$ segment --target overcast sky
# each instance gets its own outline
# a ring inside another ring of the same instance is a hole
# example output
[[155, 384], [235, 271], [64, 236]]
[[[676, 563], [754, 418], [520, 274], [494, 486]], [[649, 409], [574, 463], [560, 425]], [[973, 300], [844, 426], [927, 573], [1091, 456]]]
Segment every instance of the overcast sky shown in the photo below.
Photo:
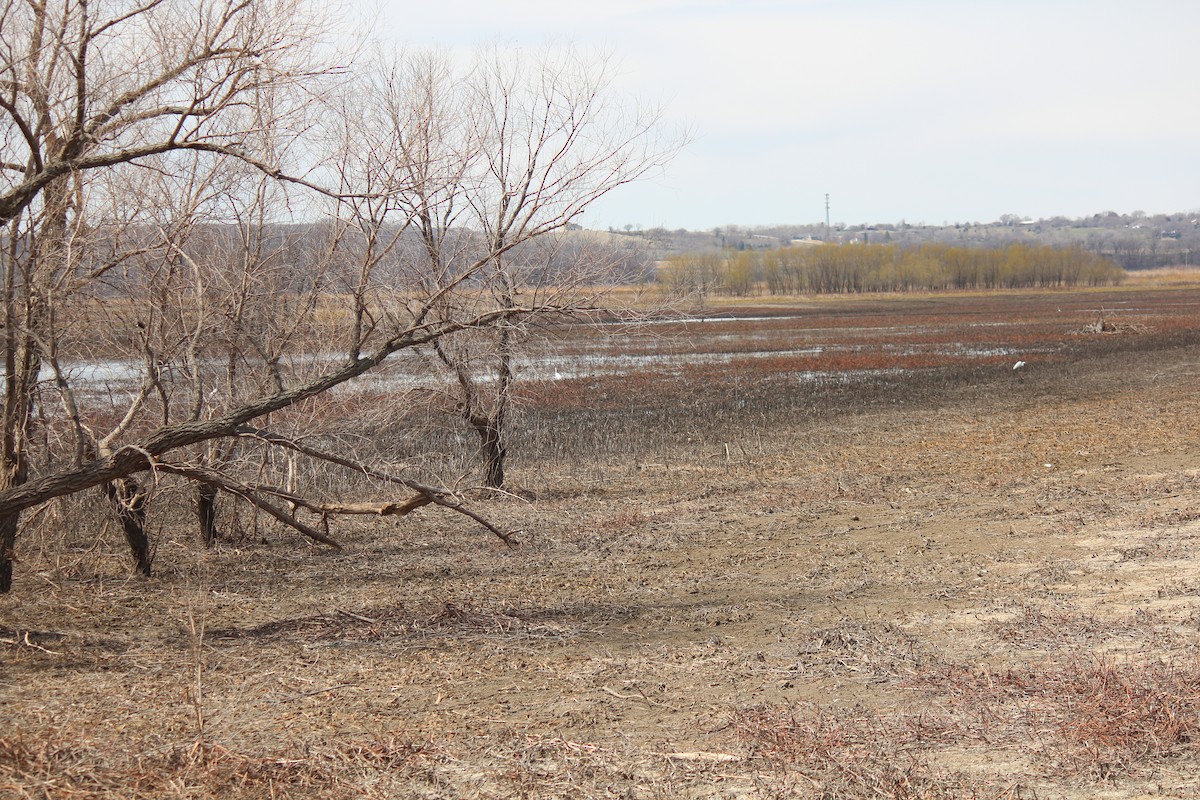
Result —
[[616, 191], [584, 216], [586, 227], [660, 226], [701, 229], [729, 225], [821, 222], [828, 192], [833, 222], [987, 222], [1007, 213], [1033, 217], [1077, 216], [1110, 210], [1164, 212], [1200, 209], [1200, 82], [1196, 61], [1200, 8], [1198, 0], [903, 0], [743, 0], [739, 2], [668, 0], [455, 0], [445, 3], [385, 2], [377, 33], [398, 43], [468, 50], [478, 44], [506, 42], [533, 47], [566, 42], [613, 53], [623, 93], [665, 105], [669, 119], [690, 129], [692, 140], [662, 175]]

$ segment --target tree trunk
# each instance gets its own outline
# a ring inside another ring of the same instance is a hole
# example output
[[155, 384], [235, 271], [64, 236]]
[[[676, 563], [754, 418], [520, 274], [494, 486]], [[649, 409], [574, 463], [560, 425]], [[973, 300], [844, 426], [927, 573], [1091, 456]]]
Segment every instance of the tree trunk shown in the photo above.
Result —
[[130, 547], [139, 571], [148, 577], [151, 573], [151, 558], [148, 538], [145, 532], [145, 507], [146, 495], [138, 483], [131, 478], [122, 478], [105, 484], [105, 492], [122, 526], [126, 540]]
[[481, 440], [481, 455], [484, 462], [484, 485], [489, 488], [502, 488], [505, 480], [505, 462], [507, 451], [503, 438], [503, 431], [491, 418], [475, 422], [475, 428]]
[[203, 544], [207, 547], [212, 547], [220, 536], [216, 524], [216, 503], [218, 495], [218, 490], [210, 484], [204, 483], [197, 483], [197, 510]]
[[14, 512], [0, 518], [0, 593], [7, 593], [11, 590], [14, 559], [14, 550], [20, 512]]
[[[11, 346], [6, 348], [5, 359], [6, 374], [4, 403], [0, 409], [2, 428], [0, 435], [0, 493], [23, 485], [29, 478], [29, 464], [25, 457], [25, 437], [29, 430], [29, 412], [32, 380], [26, 378], [30, 371], [24, 361], [15, 357]], [[20, 526], [20, 508], [0, 514], [0, 595], [12, 590], [12, 566], [16, 559], [17, 531]]]

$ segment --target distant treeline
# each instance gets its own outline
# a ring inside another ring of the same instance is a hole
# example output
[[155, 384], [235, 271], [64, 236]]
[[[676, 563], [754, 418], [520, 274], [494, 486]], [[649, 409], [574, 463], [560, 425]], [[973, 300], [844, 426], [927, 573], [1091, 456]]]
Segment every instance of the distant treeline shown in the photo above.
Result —
[[771, 250], [685, 253], [669, 257], [659, 268], [658, 281], [679, 292], [741, 296], [757, 294], [790, 295], [821, 293], [891, 292], [967, 289], [1038, 288], [1113, 285], [1120, 283], [1125, 273], [1111, 260], [1080, 248], [1014, 244], [992, 249], [970, 248], [939, 244], [904, 246], [888, 244], [799, 244]]

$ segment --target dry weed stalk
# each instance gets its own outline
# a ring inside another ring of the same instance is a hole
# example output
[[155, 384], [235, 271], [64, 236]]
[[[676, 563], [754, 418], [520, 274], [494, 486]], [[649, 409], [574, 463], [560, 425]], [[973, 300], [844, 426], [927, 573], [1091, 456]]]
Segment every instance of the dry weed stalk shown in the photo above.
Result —
[[958, 723], [948, 718], [925, 716], [917, 718], [879, 716], [863, 710], [832, 711], [814, 705], [789, 708], [759, 707], [738, 711], [733, 720], [735, 732], [755, 756], [766, 758], [776, 765], [784, 781], [793, 784], [797, 775], [804, 780], [813, 796], [847, 798], [891, 798], [895, 800], [924, 800], [996, 796], [993, 787], [933, 768], [925, 751], [931, 743], [951, 742], [961, 733]]
[[187, 619], [190, 636], [189, 645], [191, 661], [191, 681], [185, 692], [187, 702], [192, 710], [195, 729], [195, 748], [204, 748], [206, 744], [207, 722], [204, 703], [204, 673], [205, 667], [204, 642], [207, 619], [206, 608], [206, 594], [202, 585], [197, 594], [203, 599], [198, 622], [196, 611], [190, 601], [187, 606]]
[[1096, 660], [1025, 668], [997, 673], [955, 666], [925, 670], [908, 684], [936, 698], [949, 696], [935, 711], [874, 713], [860, 710], [833, 711], [817, 705], [784, 707], [758, 706], [735, 713], [733, 727], [752, 754], [775, 762], [785, 774], [796, 773], [840, 797], [927, 797], [998, 796], [994, 784], [988, 785], [936, 770], [930, 760], [942, 748], [972, 743], [1017, 749], [1032, 756], [1031, 767], [1046, 777], [1076, 776], [1095, 781], [1147, 774], [1189, 749], [1200, 737], [1200, 660], [1179, 664], [1156, 662], [1136, 664]]
[[288, 747], [278, 751], [255, 754], [240, 752], [215, 743], [175, 747], [156, 753], [140, 754], [91, 742], [62, 743], [44, 740], [33, 742], [19, 736], [0, 736], [0, 796], [16, 798], [70, 798], [74, 800], [157, 800], [170, 796], [258, 799], [317, 796], [339, 800], [385, 800], [401, 787], [437, 781], [430, 776], [431, 767], [446, 756], [444, 749], [432, 742], [408, 742], [389, 736], [335, 743], [322, 749]]
[[1029, 744], [1052, 775], [1079, 775], [1095, 779], [1142, 773], [1181, 753], [1200, 737], [1200, 661], [1120, 663], [1103, 658], [1025, 667], [996, 673], [954, 666], [922, 673], [911, 684], [948, 697], [953, 714], [973, 721], [964, 733], [990, 743]]

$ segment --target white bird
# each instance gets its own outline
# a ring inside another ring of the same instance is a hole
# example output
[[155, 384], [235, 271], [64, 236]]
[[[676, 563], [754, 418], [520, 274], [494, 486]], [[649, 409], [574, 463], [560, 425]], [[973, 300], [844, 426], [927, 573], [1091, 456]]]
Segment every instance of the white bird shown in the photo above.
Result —
[[1022, 369], [1026, 366], [1026, 361], [1020, 360], [1014, 364], [1013, 369], [1014, 371]]
[[562, 375], [560, 373], [556, 368], [553, 375], [553, 381], [558, 381], [562, 379]]

